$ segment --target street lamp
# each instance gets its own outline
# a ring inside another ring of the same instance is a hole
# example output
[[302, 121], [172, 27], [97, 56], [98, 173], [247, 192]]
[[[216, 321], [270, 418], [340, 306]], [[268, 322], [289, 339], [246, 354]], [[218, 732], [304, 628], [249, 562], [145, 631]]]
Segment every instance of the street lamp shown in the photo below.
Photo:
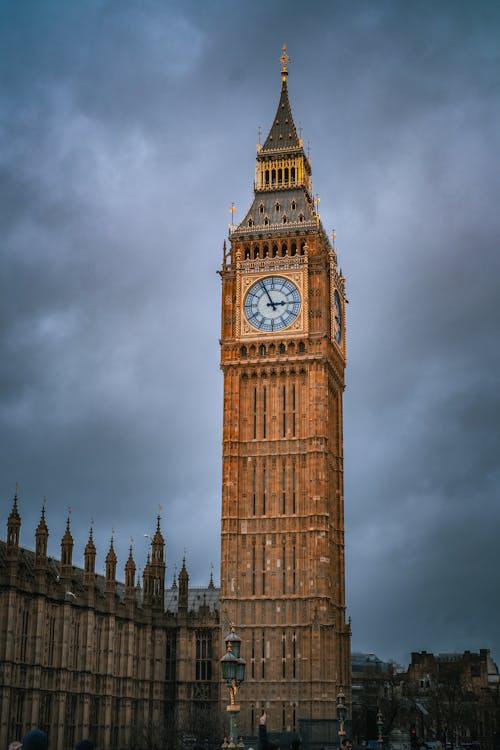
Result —
[[227, 746], [229, 750], [233, 750], [237, 747], [236, 742], [236, 717], [240, 710], [240, 706], [236, 702], [236, 697], [240, 684], [244, 681], [246, 663], [240, 656], [241, 639], [236, 633], [234, 629], [234, 624], [231, 623], [231, 631], [225, 636], [226, 651], [220, 660], [223, 679], [226, 681], [228, 689], [230, 701], [226, 709], [229, 713], [230, 719], [230, 740]]
[[337, 697], [337, 706], [336, 706], [338, 721], [338, 727], [339, 745], [342, 739], [346, 734], [345, 730], [344, 723], [346, 716], [347, 711], [346, 706], [346, 698], [344, 693], [342, 687], [340, 687]]
[[377, 716], [377, 722], [376, 720], [378, 731], [378, 746], [379, 750], [381, 750], [383, 746], [383, 736], [382, 732], [383, 728], [383, 717], [382, 713], [380, 709], [378, 709]]

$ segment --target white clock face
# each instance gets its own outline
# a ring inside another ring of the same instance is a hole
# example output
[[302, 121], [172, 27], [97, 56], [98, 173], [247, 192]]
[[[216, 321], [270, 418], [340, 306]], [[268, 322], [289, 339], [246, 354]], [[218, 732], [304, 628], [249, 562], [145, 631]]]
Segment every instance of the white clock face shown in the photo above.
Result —
[[291, 325], [298, 315], [301, 307], [301, 299], [299, 291], [295, 284], [286, 278], [277, 276], [267, 276], [254, 283], [247, 292], [244, 303], [245, 314], [250, 324], [261, 331], [278, 331]]

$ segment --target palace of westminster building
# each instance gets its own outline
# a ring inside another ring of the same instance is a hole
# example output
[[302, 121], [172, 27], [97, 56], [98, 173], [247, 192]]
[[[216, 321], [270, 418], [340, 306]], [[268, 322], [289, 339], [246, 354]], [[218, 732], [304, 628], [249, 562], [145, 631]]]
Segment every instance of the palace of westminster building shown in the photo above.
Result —
[[6, 747], [34, 725], [47, 731], [51, 750], [69, 750], [79, 738], [89, 736], [104, 750], [134, 747], [133, 733], [141, 726], [161, 726], [167, 719], [180, 721], [192, 711], [223, 711], [227, 701], [220, 668], [227, 622], [235, 622], [246, 664], [246, 679], [239, 693], [241, 711], [238, 723], [242, 735], [255, 735], [260, 711], [266, 706], [277, 730], [293, 732], [304, 722], [335, 718], [339, 689], [350, 699], [350, 628], [345, 611], [343, 461], [343, 399], [345, 359], [345, 281], [338, 269], [336, 252], [321, 223], [312, 192], [310, 164], [293, 120], [287, 89], [287, 49], [283, 49], [279, 105], [266, 140], [257, 147], [254, 200], [241, 224], [231, 227], [222, 262], [221, 367], [224, 379], [220, 590], [210, 581], [206, 588], [191, 588], [185, 563], [169, 588], [165, 586], [164, 540], [159, 517], [140, 586], [132, 550], [125, 565], [125, 583], [117, 582], [117, 559], [111, 540], [104, 577], [95, 573], [96, 550], [91, 531], [84, 549], [84, 569], [73, 565], [73, 540], [69, 520], [61, 544], [60, 560], [47, 556], [48, 527], [44, 508], [35, 535], [34, 552], [20, 545], [22, 500], [15, 495], [8, 520], [6, 541], [0, 541], [0, 746]]

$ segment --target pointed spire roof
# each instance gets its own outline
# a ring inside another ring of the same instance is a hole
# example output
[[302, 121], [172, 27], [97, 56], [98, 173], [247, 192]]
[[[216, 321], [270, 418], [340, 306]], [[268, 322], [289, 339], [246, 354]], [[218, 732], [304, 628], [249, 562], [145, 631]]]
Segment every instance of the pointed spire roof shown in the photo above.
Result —
[[48, 528], [45, 517], [45, 496], [43, 500], [40, 520], [36, 530], [36, 535], [48, 535]]
[[112, 534], [110, 542], [110, 547], [107, 554], [106, 559], [107, 563], [111, 562], [116, 563], [117, 559], [116, 554], [114, 548], [114, 539]]
[[160, 522], [161, 518], [159, 513], [157, 516], [157, 526], [152, 542], [153, 544], [162, 545], [164, 544], [164, 539], [162, 533], [161, 534]]
[[298, 135], [294, 122], [288, 95], [287, 81], [285, 77], [282, 83], [280, 98], [274, 120], [268, 135], [260, 151], [261, 154], [271, 151], [289, 149], [296, 150], [302, 148], [302, 142]]
[[73, 543], [73, 539], [70, 528], [70, 516], [68, 513], [67, 520], [66, 529], [63, 537], [62, 538], [62, 543], [64, 543], [72, 545]]
[[133, 552], [132, 543], [129, 548], [129, 556], [126, 563], [125, 569], [128, 570], [133, 571], [135, 574], [136, 567], [135, 562], [133, 556]]
[[93, 539], [93, 530], [92, 526], [90, 526], [89, 535], [88, 541], [85, 548], [85, 554], [91, 554], [96, 552], [96, 548]]
[[15, 495], [14, 493], [13, 503], [11, 511], [9, 515], [9, 521], [15, 521], [20, 523], [20, 515], [18, 509], [18, 494], [19, 488], [16, 483]]

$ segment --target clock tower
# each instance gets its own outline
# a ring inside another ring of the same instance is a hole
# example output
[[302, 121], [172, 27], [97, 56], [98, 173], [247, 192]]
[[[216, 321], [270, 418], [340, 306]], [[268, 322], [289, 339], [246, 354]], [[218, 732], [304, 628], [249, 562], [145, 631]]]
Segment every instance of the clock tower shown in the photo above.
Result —
[[350, 629], [345, 612], [342, 401], [345, 364], [345, 281], [337, 266], [336, 250], [324, 231], [312, 192], [310, 163], [294, 124], [287, 88], [287, 47], [282, 54], [281, 91], [276, 114], [265, 142], [257, 146], [254, 198], [248, 213], [238, 226], [231, 226], [221, 272], [222, 294], [221, 366], [224, 376], [222, 526], [221, 535], [221, 618], [224, 626], [233, 621], [242, 640], [241, 654], [246, 661], [246, 677], [238, 695], [241, 704], [240, 733], [256, 732], [260, 712], [266, 707], [272, 731], [298, 731], [300, 720], [336, 719], [336, 699], [341, 687], [349, 700], [350, 672]]

